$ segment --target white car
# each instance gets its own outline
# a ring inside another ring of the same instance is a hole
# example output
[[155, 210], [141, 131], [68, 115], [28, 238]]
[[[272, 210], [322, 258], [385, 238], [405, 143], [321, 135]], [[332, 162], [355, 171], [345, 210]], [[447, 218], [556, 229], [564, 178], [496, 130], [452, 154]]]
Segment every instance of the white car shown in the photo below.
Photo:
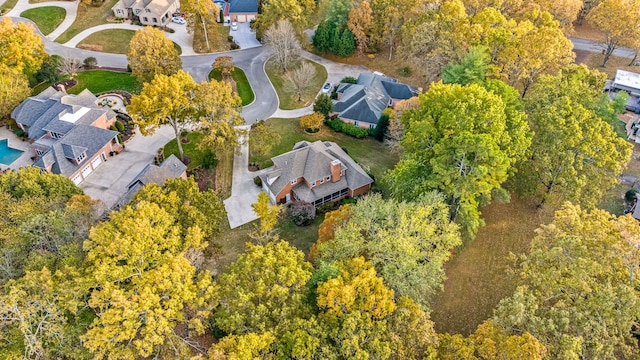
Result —
[[331, 91], [332, 85], [331, 83], [327, 82], [322, 88], [322, 93], [327, 94]]
[[238, 26], [237, 22], [232, 22], [231, 25], [231, 29], [232, 31], [236, 31], [238, 30]]
[[174, 16], [171, 21], [178, 24], [186, 24], [186, 21], [181, 17]]

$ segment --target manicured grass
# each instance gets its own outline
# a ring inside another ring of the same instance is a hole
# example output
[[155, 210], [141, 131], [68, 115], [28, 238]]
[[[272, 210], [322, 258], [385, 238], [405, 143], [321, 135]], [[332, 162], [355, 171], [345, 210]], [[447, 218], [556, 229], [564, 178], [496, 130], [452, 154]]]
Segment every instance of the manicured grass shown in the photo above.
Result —
[[34, 95], [36, 95], [40, 93], [46, 89], [47, 87], [51, 86], [51, 83], [46, 82], [42, 82], [33, 87], [32, 90], [31, 94]]
[[[250, 84], [243, 70], [235, 66], [234, 71], [232, 77], [236, 84], [236, 89], [238, 94], [242, 100], [242, 106], [246, 106], [254, 101], [255, 96]], [[222, 82], [222, 76], [220, 72], [221, 71], [213, 70], [209, 73], [209, 79], [214, 79]]]
[[76, 19], [72, 25], [65, 32], [55, 39], [55, 41], [62, 44], [68, 41], [83, 30], [99, 25], [107, 23], [106, 19], [111, 16], [113, 16], [113, 12], [111, 9], [118, 0], [107, 0], [97, 7], [90, 5], [87, 6], [82, 4], [78, 5], [78, 11]]
[[134, 30], [117, 29], [107, 29], [91, 34], [80, 42], [77, 47], [81, 48], [82, 45], [89, 45], [99, 47], [101, 52], [119, 54], [126, 54], [132, 37], [134, 36], [135, 32]]
[[[183, 143], [182, 146], [185, 156], [191, 157], [191, 162], [187, 166], [188, 171], [192, 170], [202, 165], [202, 160], [204, 156], [205, 152], [203, 150], [199, 149], [197, 145], [199, 141], [203, 136], [203, 134], [199, 132], [191, 132], [182, 138], [189, 138], [191, 141], [188, 143]], [[179, 158], [180, 156], [176, 140], [175, 138], [165, 145], [164, 150], [164, 154], [165, 158], [169, 157], [172, 154]]]
[[194, 28], [193, 48], [196, 53], [206, 53], [226, 51], [230, 50], [230, 42], [226, 39], [229, 35], [229, 27], [216, 23], [212, 23], [208, 25], [208, 32], [209, 42], [211, 49], [207, 49], [203, 30], [201, 25]]
[[311, 61], [306, 60], [302, 60], [313, 65], [316, 70], [316, 74], [307, 90], [303, 94], [302, 101], [298, 102], [297, 97], [291, 89], [286, 85], [282, 76], [283, 74], [282, 70], [274, 64], [273, 58], [266, 63], [265, 69], [268, 76], [276, 91], [279, 98], [279, 108], [285, 110], [290, 110], [305, 107], [311, 105], [327, 78], [327, 73], [325, 68], [321, 65]]
[[16, 3], [17, 5], [18, 0], [6, 0], [4, 4], [0, 5], [0, 15], [4, 14], [15, 7]]
[[281, 239], [288, 241], [289, 243], [305, 253], [305, 255], [308, 255], [310, 248], [318, 240], [318, 228], [324, 220], [324, 214], [320, 214], [314, 219], [313, 223], [307, 226], [297, 226], [286, 212], [284, 212], [278, 222], [279, 235]]
[[96, 93], [112, 90], [123, 90], [133, 94], [138, 94], [142, 88], [142, 84], [137, 81], [130, 73], [125, 73], [101, 70], [80, 71], [75, 78], [79, 83], [68, 91], [69, 93], [76, 94], [80, 92], [86, 88], [95, 94]]
[[[347, 150], [348, 154], [366, 170], [371, 172], [377, 180], [380, 180], [385, 171], [392, 168], [398, 162], [398, 156], [392, 152], [381, 143], [371, 138], [361, 139], [357, 139], [334, 131], [323, 125], [318, 133], [310, 134], [301, 129], [298, 124], [298, 119], [287, 119], [273, 118], [266, 121], [281, 135], [280, 143], [273, 147], [270, 153], [265, 156], [259, 156], [253, 153], [250, 140], [250, 162], [259, 163], [261, 168], [272, 166], [271, 157], [290, 151], [295, 143], [304, 140], [312, 142], [317, 140], [330, 141], [337, 143], [338, 145]], [[380, 187], [379, 181], [376, 181], [373, 187]]]
[[234, 153], [233, 149], [217, 153], [216, 152], [216, 157], [218, 160], [218, 164], [216, 168], [216, 188], [220, 198], [225, 199], [231, 196], [233, 169]]
[[60, 25], [66, 16], [66, 10], [63, 8], [55, 6], [46, 6], [44, 7], [32, 8], [21, 13], [20, 16], [31, 20], [37, 25], [39, 29], [44, 35], [48, 35]]
[[447, 279], [444, 284], [444, 290], [433, 300], [431, 317], [438, 332], [443, 332], [467, 334], [472, 333], [481, 322], [491, 317], [494, 309], [501, 299], [511, 295], [519, 283], [518, 275], [507, 271], [511, 263], [510, 253], [518, 254], [527, 253], [532, 239], [535, 235], [534, 231], [541, 224], [551, 222], [552, 211], [548, 209], [537, 210], [534, 202], [522, 200], [513, 195], [509, 204], [491, 204], [481, 209], [487, 226], [481, 227], [476, 238], [468, 243], [445, 264], [445, 272]]

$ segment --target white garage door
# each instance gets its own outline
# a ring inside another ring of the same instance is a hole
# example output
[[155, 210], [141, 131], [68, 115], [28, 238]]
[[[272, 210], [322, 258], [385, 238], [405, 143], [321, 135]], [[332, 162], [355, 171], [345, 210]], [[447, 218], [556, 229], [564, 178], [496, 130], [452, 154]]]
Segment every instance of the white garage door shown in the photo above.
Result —
[[82, 171], [82, 177], [85, 178], [90, 174], [93, 170], [90, 165], [87, 165]]
[[237, 22], [239, 22], [243, 23], [247, 22], [247, 16], [245, 15], [237, 15]]
[[102, 161], [101, 156], [98, 156], [91, 161], [91, 166], [92, 166], [94, 170], [98, 168], [102, 163]]
[[79, 185], [83, 180], [82, 176], [79, 174], [75, 176], [72, 180], [73, 181], [75, 185]]

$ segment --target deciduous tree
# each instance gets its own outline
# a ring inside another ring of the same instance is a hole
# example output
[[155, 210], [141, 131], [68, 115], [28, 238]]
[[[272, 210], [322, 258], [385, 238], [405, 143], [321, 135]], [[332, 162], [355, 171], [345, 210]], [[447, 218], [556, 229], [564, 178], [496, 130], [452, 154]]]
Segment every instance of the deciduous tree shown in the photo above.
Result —
[[46, 55], [40, 36], [35, 33], [32, 25], [23, 22], [15, 23], [10, 18], [5, 16], [0, 21], [0, 67], [6, 67], [14, 69], [27, 75], [33, 74], [38, 71]]
[[276, 241], [279, 239], [277, 234], [278, 230], [276, 227], [280, 213], [282, 209], [281, 205], [276, 204], [272, 205], [268, 195], [262, 191], [258, 196], [257, 202], [252, 205], [253, 210], [259, 218], [259, 223], [251, 235], [255, 239], [261, 243], [266, 243], [270, 241]]
[[212, 66], [214, 70], [218, 71], [221, 73], [223, 80], [229, 80], [234, 73], [235, 67], [233, 62], [233, 58], [229, 56], [220, 56], [222, 57], [217, 57]]
[[578, 19], [578, 15], [584, 4], [584, 0], [534, 0], [534, 3], [538, 5], [542, 11], [548, 11], [555, 19], [559, 21], [561, 27], [569, 30], [573, 28], [573, 23]]
[[273, 147], [280, 142], [281, 135], [269, 125], [271, 124], [264, 120], [261, 120], [251, 125], [250, 139], [249, 144], [252, 153], [262, 156], [268, 155]]
[[188, 15], [186, 19], [187, 21], [187, 27], [190, 33], [193, 34], [196, 24], [201, 23], [205, 39], [207, 49], [210, 49], [210, 45], [208, 36], [207, 25], [209, 23], [215, 23], [220, 10], [212, 1], [204, 0], [181, 0], [180, 5], [181, 11], [185, 11]]
[[[632, 337], [631, 330], [640, 314], [640, 302], [636, 284], [632, 282], [626, 259], [633, 258], [637, 259], [638, 247], [629, 243], [640, 239], [640, 230], [635, 220], [628, 216], [616, 218], [601, 210], [586, 211], [577, 206], [566, 203], [555, 215], [551, 224], [541, 226], [531, 244], [530, 254], [521, 257], [517, 270], [523, 283], [512, 296], [502, 301], [496, 311], [494, 320], [497, 326], [508, 334], [530, 333], [546, 346], [550, 358], [596, 359], [625, 357], [638, 353], [638, 344]], [[636, 260], [634, 267], [639, 266]]]
[[12, 110], [31, 94], [31, 89], [27, 77], [22, 73], [15, 69], [0, 65], [0, 119], [10, 114]]
[[318, 131], [322, 125], [325, 119], [324, 115], [318, 112], [314, 112], [314, 113], [302, 116], [299, 121], [300, 127], [303, 129], [309, 129], [313, 131]]
[[587, 21], [594, 27], [603, 33], [604, 37], [604, 57], [602, 65], [604, 67], [615, 50], [621, 46], [630, 45], [640, 37], [640, 1], [636, 0], [602, 0], [596, 7], [592, 9], [587, 17]]
[[333, 103], [331, 100], [330, 96], [326, 94], [320, 94], [316, 99], [313, 106], [313, 111], [316, 112], [322, 113], [324, 116], [328, 116], [333, 110]]
[[285, 72], [283, 76], [286, 84], [292, 89], [294, 93], [297, 97], [298, 102], [302, 101], [302, 96], [305, 91], [311, 86], [312, 80], [315, 76], [316, 72], [315, 68], [309, 63], [305, 61], [301, 63], [298, 67], [292, 70]]
[[62, 75], [66, 75], [71, 78], [77, 75], [77, 72], [81, 69], [82, 63], [80, 59], [74, 58], [63, 58], [60, 64], [59, 70]]
[[283, 73], [287, 71], [291, 63], [296, 61], [300, 57], [301, 46], [296, 36], [295, 30], [289, 21], [285, 19], [286, 20], [280, 20], [267, 29], [264, 35], [264, 43], [269, 46], [274, 60], [277, 64], [281, 66]]
[[314, 12], [316, 5], [315, 1], [311, 0], [261, 0], [261, 6], [262, 12], [253, 25], [256, 32], [256, 37], [261, 38], [270, 27], [281, 20], [287, 19], [291, 24], [297, 33], [301, 33], [308, 23], [310, 15]]
[[373, 24], [372, 11], [368, 1], [363, 1], [357, 6], [352, 8], [349, 13], [347, 26], [354, 35], [358, 51], [362, 54], [367, 50], [369, 41], [368, 37]]
[[132, 73], [139, 81], [147, 83], [152, 81], [156, 75], [172, 75], [177, 73], [181, 69], [182, 65], [180, 57], [172, 41], [166, 38], [162, 30], [151, 27], [146, 27], [136, 31], [130, 42], [127, 57]]

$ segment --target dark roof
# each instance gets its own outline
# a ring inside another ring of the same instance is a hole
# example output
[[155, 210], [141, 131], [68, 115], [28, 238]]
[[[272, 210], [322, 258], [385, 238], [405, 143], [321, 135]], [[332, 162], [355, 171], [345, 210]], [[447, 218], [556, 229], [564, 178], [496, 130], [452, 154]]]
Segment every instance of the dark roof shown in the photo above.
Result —
[[142, 185], [146, 185], [150, 183], [154, 183], [163, 186], [167, 179], [171, 179], [179, 177], [187, 170], [187, 166], [174, 155], [173, 154], [162, 162], [160, 166], [149, 164], [129, 183], [128, 188], [134, 187], [136, 183], [141, 183]]
[[307, 202], [311, 202], [324, 196], [346, 188], [354, 190], [374, 182], [368, 174], [335, 143], [318, 141], [312, 143], [304, 141], [295, 144], [292, 151], [280, 155], [273, 158], [274, 166], [273, 170], [263, 175], [262, 180], [273, 193], [278, 194], [292, 180], [302, 177], [311, 183], [331, 175], [330, 166], [332, 161], [339, 160], [341, 164], [341, 169], [345, 171], [345, 175], [337, 182], [328, 181], [309, 189], [306, 184], [299, 182], [293, 189], [299, 197]]
[[377, 124], [382, 112], [390, 103], [391, 99], [400, 100], [405, 100], [418, 95], [417, 88], [404, 84], [398, 83], [396, 79], [377, 74], [362, 73], [359, 76], [356, 84], [340, 84], [337, 90], [337, 92], [342, 94], [341, 99], [334, 104], [334, 111], [337, 112], [339, 117], [373, 124]]
[[229, 0], [229, 13], [258, 13], [258, 4], [257, 0]]

